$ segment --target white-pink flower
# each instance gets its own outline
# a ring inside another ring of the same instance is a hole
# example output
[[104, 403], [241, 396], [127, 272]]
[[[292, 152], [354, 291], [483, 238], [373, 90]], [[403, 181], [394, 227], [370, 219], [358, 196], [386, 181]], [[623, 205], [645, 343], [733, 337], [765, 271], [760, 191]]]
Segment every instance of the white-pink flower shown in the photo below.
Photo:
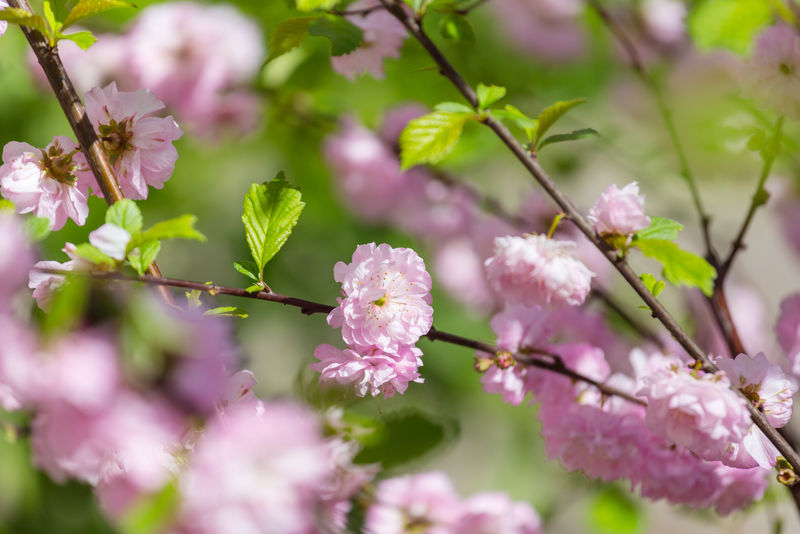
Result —
[[588, 218], [593, 224], [595, 231], [602, 235], [630, 235], [650, 225], [650, 218], [645, 214], [644, 205], [644, 197], [639, 192], [638, 184], [633, 182], [620, 189], [614, 183], [602, 193], [589, 212]]
[[328, 322], [332, 327], [341, 328], [344, 340], [353, 349], [376, 347], [386, 350], [396, 350], [398, 346], [415, 344], [432, 327], [431, 279], [426, 270], [424, 262], [414, 250], [406, 248], [393, 248], [387, 244], [370, 243], [358, 246], [353, 254], [351, 263], [337, 262], [334, 268], [334, 279], [341, 283], [344, 298], [338, 298], [339, 306], [328, 315]]
[[4, 308], [8, 308], [7, 298], [24, 285], [26, 275], [33, 262], [33, 250], [19, 218], [9, 211], [0, 210], [0, 261], [0, 303]]
[[529, 504], [521, 502], [513, 502], [506, 494], [498, 492], [478, 494], [468, 499], [461, 505], [460, 515], [452, 534], [541, 534], [540, 518]]
[[0, 314], [0, 362], [0, 406], [5, 410], [11, 411], [18, 410], [25, 406], [29, 406], [40, 377], [40, 370], [38, 364], [34, 357], [38, 349], [34, 333], [26, 326], [4, 314]]
[[122, 191], [127, 198], [138, 199], [148, 198], [148, 185], [160, 189], [172, 174], [178, 154], [172, 143], [182, 136], [182, 131], [171, 116], [163, 118], [151, 115], [164, 108], [164, 104], [149, 91], [119, 92], [114, 81], [103, 89], [97, 88], [90, 90], [85, 96], [87, 114], [98, 134], [105, 150], [113, 166]]
[[422, 365], [421, 350], [412, 346], [402, 346], [395, 352], [387, 352], [377, 347], [356, 350], [348, 349], [340, 350], [330, 345], [322, 344], [315, 350], [314, 356], [321, 361], [310, 365], [310, 369], [321, 372], [320, 383], [334, 383], [352, 388], [356, 395], [362, 397], [368, 394], [376, 396], [382, 393], [389, 398], [396, 393], [404, 393], [410, 381], [423, 382], [417, 369]]
[[793, 27], [782, 24], [768, 27], [756, 38], [754, 51], [749, 64], [747, 84], [748, 91], [764, 106], [773, 108], [781, 114], [794, 118], [800, 118], [800, 67], [800, 38]]
[[775, 327], [778, 341], [787, 357], [789, 361], [791, 372], [796, 375], [800, 375], [800, 294], [793, 294], [783, 299], [780, 305], [780, 315]]
[[[400, 56], [400, 49], [406, 37], [406, 30], [398, 20], [384, 9], [380, 8], [365, 15], [354, 15], [347, 17], [351, 22], [362, 29], [364, 34], [364, 41], [356, 50], [345, 55], [331, 57], [333, 69], [352, 80], [359, 74], [369, 72], [374, 78], [384, 78], [383, 59], [391, 57], [396, 58]], [[348, 7], [352, 9], [363, 9], [376, 6], [377, 2], [373, 0], [359, 0]]]
[[38, 149], [26, 143], [11, 141], [3, 147], [3, 164], [0, 168], [0, 192], [7, 199], [13, 202], [18, 213], [33, 213], [37, 216], [49, 219], [52, 230], [57, 230], [63, 227], [68, 217], [80, 225], [84, 225], [88, 212], [87, 197], [89, 187], [93, 182], [84, 158], [76, 144], [68, 138], [57, 135], [46, 148]]
[[579, 305], [583, 303], [590, 289], [593, 273], [582, 263], [573, 257], [576, 243], [551, 239], [543, 235], [529, 235], [525, 237], [506, 236], [495, 238], [495, 254], [485, 262], [487, 275], [492, 286], [507, 303], [520, 303], [527, 306], [548, 306]]

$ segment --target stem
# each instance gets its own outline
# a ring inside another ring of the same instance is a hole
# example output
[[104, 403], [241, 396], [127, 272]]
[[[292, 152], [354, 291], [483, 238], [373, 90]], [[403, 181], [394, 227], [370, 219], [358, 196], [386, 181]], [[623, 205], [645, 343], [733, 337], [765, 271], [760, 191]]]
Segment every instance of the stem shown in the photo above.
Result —
[[[46, 76], [51, 87], [65, 114], [107, 204], [111, 205], [124, 198], [113, 170], [86, 112], [85, 108], [66, 71], [58, 53], [57, 47], [51, 47], [44, 36], [37, 31], [24, 26], [20, 26]], [[28, 0], [9, 0], [9, 6], [33, 12]], [[157, 277], [162, 275], [155, 262], [148, 267], [148, 273]], [[172, 302], [171, 294], [167, 291], [161, 291], [162, 295], [168, 302]]]
[[[489, 116], [484, 119], [484, 124], [489, 126], [532, 176], [580, 231], [591, 241], [611, 263], [651, 310], [654, 317], [660, 321], [673, 337], [695, 361], [702, 363], [704, 369], [714, 373], [719, 370], [669, 313], [644, 285], [624, 258], [618, 257], [616, 251], [607, 245], [596, 233], [590, 223], [565, 195], [558, 188], [552, 179], [537, 162], [513, 136], [503, 124]], [[409, 32], [423, 47], [436, 63], [441, 74], [447, 78], [477, 112], [478, 108], [477, 95], [470, 85], [464, 80], [425, 33], [420, 25], [401, 5], [385, 0], [379, 0], [385, 8], [403, 24]], [[764, 433], [788, 461], [796, 473], [800, 474], [800, 456], [774, 427], [770, 425], [765, 416], [738, 390], [733, 390], [747, 401], [747, 406], [753, 421]]]
[[[162, 287], [174, 287], [204, 292], [212, 296], [226, 295], [278, 303], [298, 308], [304, 315], [327, 314], [334, 310], [334, 306], [280, 294], [269, 290], [250, 292], [243, 289], [185, 280], [150, 276], [128, 276], [112, 272], [87, 272], [33, 267], [38, 272], [63, 276], [89, 276], [95, 279], [123, 282], [141, 282]], [[541, 350], [535, 349], [533, 353], [551, 358], [553, 362], [534, 357], [530, 354], [515, 354], [514, 359], [523, 364], [551, 371], [594, 386], [603, 394], [617, 396], [637, 404], [646, 405], [645, 401], [637, 398], [623, 391], [590, 378], [566, 367], [558, 355]], [[440, 341], [491, 354], [499, 353], [499, 349], [491, 344], [439, 330], [432, 326], [428, 333], [424, 336], [431, 341]]]

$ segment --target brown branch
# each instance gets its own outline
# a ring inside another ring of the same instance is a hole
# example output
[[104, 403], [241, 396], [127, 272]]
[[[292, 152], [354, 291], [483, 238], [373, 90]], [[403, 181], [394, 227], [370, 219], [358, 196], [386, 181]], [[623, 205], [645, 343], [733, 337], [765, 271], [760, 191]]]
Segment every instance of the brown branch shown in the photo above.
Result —
[[[62, 63], [56, 47], [51, 47], [45, 37], [40, 33], [25, 26], [20, 26], [28, 42], [44, 72], [52, 89], [64, 112], [106, 202], [109, 206], [124, 198], [113, 169], [89, 119], [84, 106]], [[28, 0], [9, 0], [9, 6], [33, 12]], [[162, 275], [155, 262], [148, 267], [148, 273], [157, 277]], [[162, 291], [162, 295], [171, 303], [171, 294], [167, 291]]]
[[[484, 124], [489, 126], [532, 176], [573, 223], [612, 264], [639, 296], [651, 309], [652, 313], [694, 360], [702, 364], [704, 369], [715, 373], [718, 369], [664, 307], [644, 285], [624, 258], [619, 257], [616, 251], [606, 244], [596, 233], [591, 224], [586, 218], [560, 190], [538, 162], [513, 136], [503, 124], [490, 116], [483, 119]], [[387, 0], [379, 0], [406, 28], [413, 37], [422, 45], [438, 66], [440, 73], [450, 81], [477, 112], [478, 108], [477, 95], [473, 89], [459, 74], [423, 30], [419, 22], [400, 5]], [[787, 460], [796, 472], [800, 474], [800, 456], [775, 428], [768, 422], [764, 414], [757, 409], [740, 391], [735, 392], [745, 399], [753, 422], [759, 427]]]

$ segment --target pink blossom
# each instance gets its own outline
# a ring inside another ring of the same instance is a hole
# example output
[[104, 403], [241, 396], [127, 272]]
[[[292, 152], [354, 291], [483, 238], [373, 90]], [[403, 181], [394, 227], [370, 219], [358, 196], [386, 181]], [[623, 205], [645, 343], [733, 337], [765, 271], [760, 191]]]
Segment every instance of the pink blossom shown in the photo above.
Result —
[[90, 90], [85, 96], [87, 114], [98, 133], [115, 171], [123, 193], [127, 198], [140, 199], [148, 198], [148, 185], [160, 189], [172, 174], [178, 154], [172, 143], [182, 136], [182, 131], [172, 117], [161, 118], [151, 115], [164, 108], [164, 104], [149, 91], [119, 92], [115, 82], [113, 82], [103, 89], [97, 88]]
[[25, 326], [5, 314], [0, 314], [0, 380], [0, 406], [5, 410], [14, 411], [30, 404], [32, 393], [37, 389], [37, 385], [40, 379], [40, 370], [35, 356], [38, 349], [34, 334]]
[[223, 412], [232, 407], [240, 404], [257, 406], [262, 403], [255, 395], [253, 390], [258, 383], [252, 371], [246, 370], [240, 370], [235, 373], [227, 380], [223, 394], [219, 401], [218, 412]]
[[327, 486], [330, 469], [327, 464], [330, 454], [322, 438], [320, 425], [315, 416], [305, 408], [287, 403], [269, 403], [261, 415], [246, 406], [233, 407], [224, 418], [213, 420], [197, 444], [180, 482], [183, 498], [179, 514], [179, 522], [184, 533], [206, 534], [271, 532], [277, 534], [302, 534], [316, 531], [315, 512], [321, 491]]
[[529, 391], [528, 379], [529, 373], [529, 367], [526, 365], [518, 364], [504, 369], [492, 364], [481, 377], [480, 381], [485, 392], [491, 394], [500, 394], [504, 402], [517, 406], [522, 402]]
[[[345, 55], [332, 57], [331, 62], [334, 70], [352, 80], [361, 73], [368, 72], [374, 77], [379, 79], [384, 77], [383, 60], [390, 57], [396, 58], [400, 56], [400, 50], [406, 37], [406, 30], [398, 20], [384, 9], [378, 9], [366, 15], [354, 15], [347, 17], [351, 22], [362, 29], [364, 34], [364, 41], [356, 50]], [[362, 9], [377, 5], [374, 0], [360, 0], [348, 6], [352, 9]]]
[[364, 532], [368, 534], [403, 534], [418, 529], [426, 534], [450, 534], [458, 515], [459, 499], [446, 475], [441, 472], [429, 472], [416, 475], [409, 475], [385, 480], [378, 484], [374, 501], [367, 511]]
[[14, 292], [24, 285], [25, 278], [33, 262], [33, 254], [30, 243], [19, 218], [9, 211], [0, 210], [0, 261], [0, 303], [4, 308], [8, 307], [7, 300]]
[[783, 24], [768, 27], [756, 38], [754, 51], [749, 63], [747, 86], [750, 93], [766, 107], [773, 107], [780, 113], [793, 118], [800, 118], [800, 60], [800, 38], [792, 27]]
[[573, 60], [581, 56], [586, 48], [586, 37], [579, 23], [579, 17], [581, 10], [581, 3], [576, 0], [501, 0], [490, 5], [502, 24], [503, 33], [508, 36], [517, 47], [541, 60], [556, 63]]
[[541, 534], [540, 519], [531, 506], [527, 503], [511, 501], [507, 495], [503, 493], [496, 492], [479, 494], [467, 499], [461, 506], [460, 516], [453, 531], [456, 534]]
[[410, 381], [423, 382], [417, 368], [422, 365], [422, 351], [416, 347], [402, 346], [395, 352], [387, 352], [377, 347], [340, 350], [330, 345], [322, 344], [315, 351], [315, 357], [321, 361], [310, 365], [310, 369], [321, 372], [320, 381], [324, 383], [334, 383], [351, 387], [357, 396], [363, 397], [367, 394], [378, 397], [381, 393], [390, 398], [396, 393], [404, 393]]
[[329, 456], [327, 461], [330, 472], [326, 487], [321, 491], [322, 511], [320, 522], [325, 527], [324, 532], [346, 532], [347, 516], [352, 507], [351, 498], [367, 484], [373, 480], [380, 470], [380, 464], [356, 465], [352, 462], [359, 450], [358, 445], [352, 441], [346, 441], [338, 437], [327, 440], [326, 446]]
[[595, 231], [602, 235], [619, 235], [628, 236], [650, 225], [650, 218], [645, 214], [644, 205], [644, 196], [640, 194], [637, 182], [633, 182], [620, 189], [614, 184], [608, 187], [601, 195], [589, 212], [588, 218], [593, 224]]
[[0, 168], [0, 191], [4, 197], [14, 203], [18, 213], [33, 213], [37, 216], [46, 218], [50, 221], [51, 229], [57, 230], [63, 227], [67, 218], [72, 218], [78, 225], [83, 225], [88, 214], [88, 207], [87, 203], [88, 187], [93, 181], [78, 146], [71, 139], [57, 135], [45, 149], [38, 149], [28, 144], [13, 141], [6, 144], [3, 150], [3, 164]]
[[488, 284], [482, 258], [478, 255], [472, 242], [467, 236], [453, 238], [436, 247], [433, 265], [434, 272], [437, 278], [437, 285], [441, 286], [457, 299], [475, 309], [489, 311], [494, 303], [494, 296]]
[[766, 491], [772, 471], [764, 468], [740, 469], [733, 468], [723, 465], [715, 465], [715, 471], [720, 487], [714, 499], [714, 505], [717, 512], [721, 515], [727, 515], [733, 511], [741, 509], [760, 499]]
[[783, 299], [780, 305], [780, 315], [775, 327], [778, 341], [787, 357], [790, 363], [792, 373], [796, 375], [800, 375], [800, 294], [793, 294]]
[[74, 262], [70, 261], [62, 263], [55, 261], [40, 261], [35, 264], [33, 269], [29, 272], [29, 280], [28, 287], [33, 290], [32, 295], [41, 309], [47, 310], [57, 289], [62, 286], [65, 280], [64, 275], [41, 272], [37, 269], [49, 269], [71, 271], [74, 267]]
[[92, 245], [111, 258], [121, 261], [125, 259], [126, 255], [127, 246], [130, 241], [131, 237], [130, 233], [124, 229], [111, 223], [105, 223], [97, 229], [93, 231], [89, 234], [89, 240]]
[[696, 375], [691, 373], [677, 362], [639, 377], [640, 386], [635, 395], [645, 398], [648, 403], [646, 417], [647, 426], [653, 433], [688, 449], [704, 459], [711, 460], [727, 461], [732, 451], [732, 444], [740, 443], [752, 424], [746, 406], [746, 402], [730, 389], [730, 382], [723, 373]]
[[433, 309], [431, 305], [431, 279], [421, 258], [413, 250], [406, 248], [393, 248], [386, 244], [371, 243], [358, 246], [353, 254], [351, 263], [337, 262], [334, 268], [334, 279], [342, 284], [342, 293], [346, 296], [338, 299], [339, 305], [328, 315], [328, 323], [335, 328], [342, 328], [343, 339], [351, 348], [364, 347], [376, 347], [386, 350], [396, 349], [399, 345], [412, 345], [431, 328]]
[[579, 305], [583, 303], [590, 289], [591, 279], [594, 275], [586, 266], [572, 256], [576, 246], [573, 242], [552, 240], [543, 235], [529, 235], [525, 237], [508, 236], [495, 238], [495, 255], [486, 261], [487, 275], [492, 286], [507, 303], [520, 303], [527, 306], [539, 305], [556, 307], [566, 305]]
[[[7, 28], [8, 24], [6, 21], [0, 21], [0, 36], [2, 36], [5, 32]], [[8, 4], [6, 0], [0, 0], [0, 8], [4, 8], [8, 7]]]
[[674, 43], [679, 41], [685, 36], [685, 21], [687, 10], [686, 5], [679, 0], [645, 0], [641, 7], [643, 21], [649, 34], [659, 41], [666, 44]]

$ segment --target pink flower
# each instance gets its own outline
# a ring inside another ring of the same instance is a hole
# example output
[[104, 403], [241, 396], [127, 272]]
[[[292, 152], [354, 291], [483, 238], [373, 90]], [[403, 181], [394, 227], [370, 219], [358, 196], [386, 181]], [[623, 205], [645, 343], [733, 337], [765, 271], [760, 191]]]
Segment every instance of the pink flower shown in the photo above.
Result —
[[353, 388], [356, 395], [362, 397], [368, 394], [376, 396], [382, 393], [389, 398], [396, 393], [404, 393], [410, 381], [423, 382], [417, 368], [422, 365], [421, 357], [422, 351], [415, 347], [403, 346], [396, 352], [386, 352], [377, 347], [355, 350], [350, 349], [340, 350], [330, 345], [322, 344], [315, 351], [315, 357], [321, 361], [310, 365], [310, 369], [321, 372], [320, 381], [324, 383], [335, 383]]
[[503, 493], [496, 492], [479, 494], [467, 499], [461, 506], [460, 516], [453, 531], [456, 534], [541, 534], [540, 519], [531, 506], [527, 503], [511, 501], [507, 495]]
[[459, 499], [446, 475], [441, 472], [431, 472], [415, 475], [409, 475], [385, 480], [378, 484], [374, 501], [367, 511], [364, 532], [368, 534], [404, 534], [416, 529], [427, 534], [450, 534], [458, 515]]
[[641, 7], [642, 12], [641, 15], [644, 23], [649, 34], [662, 43], [666, 44], [679, 42], [685, 36], [685, 21], [687, 10], [686, 5], [682, 2], [678, 0], [646, 0]]
[[25, 326], [4, 314], [0, 314], [0, 362], [0, 406], [5, 410], [14, 411], [30, 404], [32, 393], [37, 389], [37, 385], [40, 378], [40, 371], [35, 356], [38, 349], [34, 334]]
[[763, 496], [767, 488], [772, 470], [763, 468], [737, 469], [722, 465], [716, 465], [715, 470], [719, 486], [717, 493], [714, 498], [714, 505], [719, 515], [727, 515], [733, 511], [741, 509], [749, 505]]
[[228, 411], [224, 418], [212, 420], [197, 445], [179, 482], [183, 497], [178, 520], [187, 533], [206, 534], [271, 532], [277, 534], [300, 534], [317, 531], [315, 517], [320, 494], [326, 486], [330, 473], [328, 448], [322, 438], [320, 425], [314, 414], [302, 407], [290, 404], [272, 403], [266, 405], [261, 416], [247, 406], [237, 406]]
[[32, 213], [49, 220], [53, 231], [63, 227], [68, 217], [80, 225], [84, 225], [88, 212], [87, 197], [89, 185], [93, 182], [78, 146], [71, 140], [62, 136], [56, 136], [48, 146], [40, 150], [26, 143], [10, 142], [3, 148], [3, 164], [0, 168], [0, 193], [15, 204], [18, 213]]
[[792, 413], [792, 397], [798, 388], [797, 382], [782, 371], [780, 366], [771, 364], [762, 352], [753, 357], [741, 353], [734, 359], [722, 358], [717, 363], [718, 367], [725, 372], [732, 385], [743, 392], [765, 415], [770, 424], [777, 428], [783, 427], [788, 423]]
[[164, 104], [148, 91], [119, 92], [114, 81], [103, 89], [97, 88], [90, 90], [85, 96], [87, 114], [95, 127], [112, 164], [123, 193], [127, 198], [138, 199], [148, 198], [148, 185], [160, 189], [172, 174], [178, 154], [172, 142], [181, 137], [183, 132], [171, 117], [161, 118], [150, 115], [164, 108]]
[[[8, 24], [6, 21], [0, 21], [0, 36], [2, 36], [5, 32], [7, 28]], [[0, 8], [4, 8], [8, 7], [7, 1], [5, 0], [0, 0]]]
[[70, 261], [62, 263], [55, 261], [41, 261], [34, 264], [34, 269], [30, 271], [28, 287], [33, 290], [32, 295], [40, 309], [47, 310], [57, 289], [63, 285], [65, 279], [64, 275], [41, 272], [37, 269], [49, 269], [70, 271], [74, 269], [74, 262]]
[[130, 241], [131, 237], [130, 233], [124, 229], [111, 223], [106, 223], [90, 233], [89, 238], [90, 243], [99, 250], [111, 258], [121, 261], [125, 259], [127, 246]]
[[432, 298], [430, 294], [431, 280], [423, 261], [413, 250], [406, 248], [393, 248], [386, 244], [377, 245], [370, 243], [358, 246], [353, 254], [351, 264], [337, 262], [334, 268], [334, 279], [342, 284], [342, 291], [345, 297], [338, 299], [339, 305], [328, 316], [328, 323], [335, 328], [342, 328], [343, 339], [353, 349], [360, 347], [376, 347], [386, 350], [393, 350], [402, 345], [412, 345], [431, 329], [433, 309], [430, 305]]
[[434, 272], [437, 279], [437, 284], [445, 289], [455, 298], [473, 308], [484, 311], [489, 311], [494, 303], [494, 295], [488, 284], [482, 258], [478, 254], [471, 240], [465, 236], [453, 238], [436, 247], [433, 265]]
[[327, 440], [326, 447], [329, 454], [327, 463], [331, 471], [326, 487], [321, 491], [322, 506], [321, 523], [323, 527], [323, 532], [346, 532], [347, 522], [347, 515], [352, 507], [351, 498], [374, 478], [380, 470], [379, 464], [359, 465], [353, 464], [353, 460], [358, 452], [359, 448], [356, 442], [344, 440], [338, 437]]
[[428, 108], [418, 103], [409, 103], [396, 106], [387, 110], [384, 115], [381, 124], [379, 132], [382, 138], [388, 143], [393, 146], [398, 144], [398, 140], [400, 135], [407, 125], [409, 121], [424, 115], [430, 111]]
[[800, 375], [800, 294], [793, 294], [783, 299], [780, 305], [780, 315], [775, 328], [778, 340], [790, 363], [792, 373], [796, 375]]
[[575, 246], [573, 242], [549, 239], [543, 235], [529, 235], [525, 237], [508, 236], [495, 238], [495, 254], [485, 264], [490, 284], [506, 302], [532, 306], [536, 305], [547, 306], [579, 305], [583, 303], [590, 289], [591, 279], [594, 275], [586, 266], [572, 256]]
[[33, 262], [33, 254], [30, 243], [18, 217], [8, 211], [0, 210], [0, 261], [0, 303], [4, 308], [8, 307], [7, 299], [18, 289], [23, 286], [27, 274]]
[[688, 449], [704, 459], [726, 462], [733, 451], [733, 446], [741, 442], [752, 423], [744, 400], [731, 390], [729, 380], [723, 373], [695, 375], [676, 362], [639, 377], [640, 386], [635, 395], [645, 398], [648, 403], [646, 417], [647, 426], [653, 433]]
[[640, 195], [638, 185], [635, 181], [620, 189], [614, 184], [608, 187], [601, 195], [589, 212], [588, 218], [593, 224], [595, 231], [602, 235], [630, 235], [650, 225], [650, 218], [645, 214], [644, 205], [644, 196]]
[[749, 64], [747, 85], [749, 91], [765, 107], [775, 108], [778, 112], [793, 118], [800, 118], [800, 47], [800, 38], [792, 27], [785, 25], [768, 26], [756, 39], [754, 51]]
[[504, 34], [508, 36], [518, 48], [544, 61], [555, 63], [573, 60], [582, 55], [586, 46], [586, 39], [583, 29], [578, 22], [582, 4], [576, 0], [502, 0], [492, 3], [491, 7], [499, 19]]
[[[351, 22], [362, 29], [364, 33], [364, 41], [356, 50], [345, 55], [332, 57], [331, 62], [334, 70], [344, 75], [351, 80], [363, 72], [368, 72], [374, 77], [379, 79], [384, 77], [383, 60], [389, 57], [396, 58], [400, 56], [400, 50], [406, 37], [406, 30], [396, 18], [385, 10], [381, 8], [364, 15], [354, 15], [347, 17]], [[360, 0], [348, 6], [352, 9], [362, 9], [377, 5], [373, 0]]]

